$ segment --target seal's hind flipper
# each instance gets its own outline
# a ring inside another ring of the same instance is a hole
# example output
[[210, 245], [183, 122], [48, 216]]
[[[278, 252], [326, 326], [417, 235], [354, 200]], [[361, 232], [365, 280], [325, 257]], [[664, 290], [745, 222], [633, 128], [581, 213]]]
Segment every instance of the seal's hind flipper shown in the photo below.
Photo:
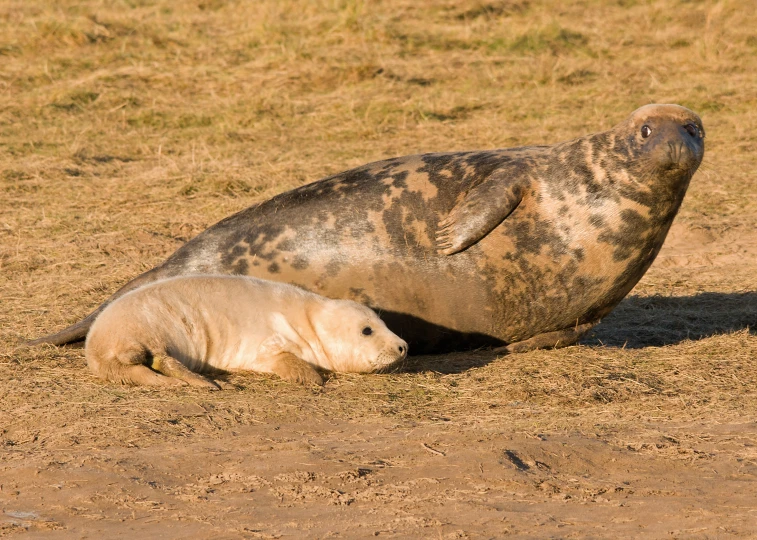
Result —
[[511, 178], [508, 171], [500, 171], [468, 191], [462, 199], [454, 206], [445, 219], [440, 221], [436, 237], [438, 253], [450, 255], [463, 251], [483, 238], [510, 215], [522, 200], [524, 182]]
[[172, 357], [168, 356], [157, 356], [152, 358], [151, 368], [163, 375], [183, 381], [190, 385], [209, 389], [210, 390], [220, 390], [220, 386], [210, 379], [192, 371], [179, 361]]
[[57, 333], [49, 335], [25, 342], [22, 346], [31, 347], [46, 344], [51, 344], [56, 346], [83, 343], [90, 328], [95, 319], [104, 308], [106, 304], [103, 304], [85, 318]]
[[135, 365], [121, 365], [111, 373], [108, 379], [122, 384], [164, 387], [171, 387], [186, 386], [187, 382], [179, 379], [163, 375], [152, 370], [146, 366], [141, 364]]

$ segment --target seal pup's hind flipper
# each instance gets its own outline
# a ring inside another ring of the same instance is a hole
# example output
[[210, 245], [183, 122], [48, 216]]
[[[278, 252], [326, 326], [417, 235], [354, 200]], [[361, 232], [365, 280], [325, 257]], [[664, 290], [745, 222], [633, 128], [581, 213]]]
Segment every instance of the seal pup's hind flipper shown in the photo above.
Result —
[[161, 356], [154, 356], [150, 367], [154, 370], [166, 376], [181, 380], [192, 386], [205, 388], [213, 391], [220, 390], [220, 386], [210, 379], [191, 370], [178, 360], [170, 356]]

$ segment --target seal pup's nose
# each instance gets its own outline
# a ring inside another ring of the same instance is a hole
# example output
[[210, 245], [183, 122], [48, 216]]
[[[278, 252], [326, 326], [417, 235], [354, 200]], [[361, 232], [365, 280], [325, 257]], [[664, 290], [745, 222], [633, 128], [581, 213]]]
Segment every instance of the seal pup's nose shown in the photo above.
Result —
[[408, 351], [408, 347], [407, 343], [403, 341], [398, 347], [398, 350], [400, 354], [398, 360], [403, 360], [406, 358]]

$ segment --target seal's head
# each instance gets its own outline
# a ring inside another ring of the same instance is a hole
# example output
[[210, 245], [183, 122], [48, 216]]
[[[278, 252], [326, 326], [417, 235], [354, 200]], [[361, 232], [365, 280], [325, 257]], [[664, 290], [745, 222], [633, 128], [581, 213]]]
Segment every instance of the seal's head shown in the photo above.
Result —
[[638, 175], [643, 179], [654, 177], [663, 178], [671, 176], [684, 179], [686, 184], [701, 163], [704, 153], [704, 140], [705, 134], [702, 122], [698, 115], [686, 108], [678, 105], [662, 104], [650, 104], [642, 107], [633, 112], [627, 120], [613, 130], [621, 134], [621, 146], [627, 147], [629, 159], [635, 163], [637, 170], [640, 166], [646, 174]]
[[355, 302], [346, 300], [330, 300], [318, 307], [318, 315], [311, 318], [311, 322], [326, 355], [331, 365], [322, 365], [326, 369], [343, 372], [373, 372], [385, 370], [406, 358], [408, 350], [407, 343], [389, 330], [385, 324], [372, 309]]

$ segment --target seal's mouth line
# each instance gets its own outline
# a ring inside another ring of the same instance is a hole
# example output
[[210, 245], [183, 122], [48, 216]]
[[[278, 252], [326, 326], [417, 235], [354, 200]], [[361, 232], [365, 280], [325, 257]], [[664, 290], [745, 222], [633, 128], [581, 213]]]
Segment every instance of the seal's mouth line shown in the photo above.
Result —
[[[373, 373], [390, 373], [394, 372], [399, 371], [401, 367], [406, 359], [406, 357], [396, 357], [393, 355], [381, 354], [375, 361]], [[389, 363], [387, 363], [383, 360], [388, 357], [392, 357], [394, 359]]]
[[692, 176], [696, 168], [678, 162], [670, 164], [668, 167], [664, 168], [666, 172], [675, 173], [685, 173], [690, 176]]
[[[684, 174], [691, 178], [699, 167], [701, 160], [696, 160], [692, 150], [686, 150], [685, 143], [676, 144], [668, 141], [668, 147], [667, 152], [668, 162], [662, 165], [656, 164], [654, 160], [647, 158], [641, 158], [635, 163], [638, 167], [636, 176], [628, 179], [632, 184], [641, 187], [645, 189], [649, 189], [649, 181], [657, 177], [672, 175]], [[688, 152], [692, 152], [690, 156]]]
[[375, 370], [374, 373], [381, 374], [395, 373], [401, 371], [405, 363], [401, 361], [397, 361], [397, 362], [381, 367]]

